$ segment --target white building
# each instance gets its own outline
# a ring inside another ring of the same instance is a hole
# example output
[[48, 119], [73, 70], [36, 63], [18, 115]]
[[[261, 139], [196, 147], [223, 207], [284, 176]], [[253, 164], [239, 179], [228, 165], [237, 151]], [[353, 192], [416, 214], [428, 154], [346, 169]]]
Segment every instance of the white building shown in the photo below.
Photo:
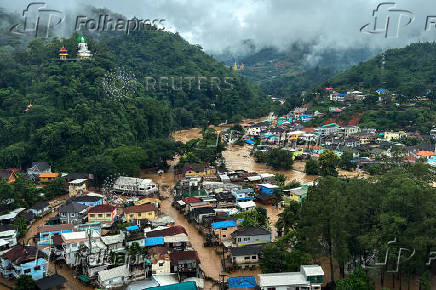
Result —
[[16, 245], [17, 245], [17, 231], [11, 226], [4, 226], [4, 228], [0, 230], [0, 254], [4, 253]]
[[147, 195], [158, 191], [157, 185], [150, 179], [144, 179], [129, 177], [124, 177], [122, 176], [117, 178], [113, 186], [113, 191], [118, 192], [125, 194], [132, 194]]
[[253, 201], [247, 201], [243, 202], [237, 202], [236, 205], [237, 209], [239, 209], [241, 211], [245, 211], [253, 209], [255, 209], [256, 205], [257, 204]]
[[258, 274], [259, 280], [259, 285], [261, 290], [268, 290], [272, 289], [277, 290], [290, 290], [288, 289], [297, 290], [295, 289], [304, 290], [320, 290], [323, 282], [324, 270], [318, 265], [301, 265], [300, 268], [300, 272], [290, 272], [278, 273], [262, 274]]
[[[82, 246], [86, 246], [89, 242], [89, 237], [86, 231], [79, 231], [81, 232], [76, 232], [62, 233], [61, 236], [63, 241], [64, 255], [65, 260], [67, 265], [71, 266], [76, 265], [80, 262], [80, 253]], [[91, 239], [100, 239], [100, 234], [96, 231], [91, 231]]]

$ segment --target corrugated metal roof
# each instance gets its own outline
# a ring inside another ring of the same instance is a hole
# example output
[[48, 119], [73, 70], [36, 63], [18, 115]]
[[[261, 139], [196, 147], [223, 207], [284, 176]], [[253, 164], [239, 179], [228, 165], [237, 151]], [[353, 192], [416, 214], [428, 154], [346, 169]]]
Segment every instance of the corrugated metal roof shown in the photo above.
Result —
[[123, 265], [109, 270], [105, 270], [98, 272], [99, 280], [101, 281], [105, 281], [113, 279], [119, 277], [128, 277], [130, 274], [130, 272], [128, 268], [128, 265]]

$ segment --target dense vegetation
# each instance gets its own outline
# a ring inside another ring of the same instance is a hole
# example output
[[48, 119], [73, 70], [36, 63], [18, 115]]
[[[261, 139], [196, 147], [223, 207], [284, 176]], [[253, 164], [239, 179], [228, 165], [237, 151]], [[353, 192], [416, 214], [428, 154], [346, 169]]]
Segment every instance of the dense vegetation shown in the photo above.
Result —
[[[288, 271], [287, 265], [293, 263], [293, 259], [301, 259], [303, 253], [308, 253], [314, 262], [328, 256], [330, 260], [330, 280], [335, 281], [338, 277], [334, 274], [337, 266], [342, 279], [346, 271], [357, 269], [354, 275], [339, 283], [340, 289], [352, 289], [345, 286], [362, 283], [370, 288], [355, 288], [358, 289], [374, 289], [358, 269], [362, 265], [374, 265], [375, 262], [384, 261], [386, 253], [389, 247], [387, 265], [370, 271], [370, 275], [379, 280], [382, 287], [389, 272], [397, 267], [397, 259], [399, 248], [405, 248], [400, 259], [399, 272], [391, 275], [396, 279], [411, 281], [420, 277], [425, 277], [430, 269], [426, 264], [431, 250], [435, 248], [436, 190], [428, 183], [434, 180], [434, 170], [424, 163], [419, 162], [415, 164], [394, 168], [370, 179], [347, 179], [330, 176], [319, 179], [317, 185], [309, 188], [308, 197], [300, 205], [292, 202], [279, 217], [277, 228], [284, 236], [279, 244], [288, 252], [297, 251], [294, 258], [289, 257], [289, 261], [285, 261], [282, 268], [277, 269], [278, 265], [273, 266], [275, 271]], [[275, 257], [275, 251], [270, 250], [272, 246], [265, 249], [263, 265], [272, 265], [271, 257]]]
[[65, 194], [65, 179], [59, 177], [44, 187], [37, 187], [31, 179], [24, 178], [20, 175], [16, 182], [9, 184], [2, 180], [0, 180], [0, 212], [7, 212], [16, 208], [30, 208], [34, 203], [45, 200], [50, 200], [57, 196]]
[[303, 91], [308, 90], [317, 85], [333, 77], [337, 74], [349, 68], [353, 65], [366, 60], [375, 55], [376, 51], [368, 48], [350, 49], [339, 50], [326, 48], [317, 52], [314, 44], [310, 44], [296, 43], [287, 49], [279, 50], [272, 48], [265, 48], [242, 59], [238, 62], [245, 64], [245, 69], [240, 73], [250, 80], [259, 84], [264, 92], [279, 97], [285, 97], [291, 100], [298, 99]]
[[[394, 49], [390, 49], [368, 61], [355, 66], [349, 70], [327, 81], [320, 86], [320, 90], [326, 87], [332, 87], [336, 89], [363, 88], [375, 90], [379, 88], [385, 88], [391, 91], [411, 97], [424, 95], [435, 96], [434, 85], [436, 78], [436, 69], [434, 65], [436, 58], [436, 43], [414, 43], [404, 48]], [[382, 70], [383, 54], [384, 56], [384, 70]]]
[[266, 152], [262, 151], [255, 151], [254, 154], [255, 161], [261, 163], [265, 163], [269, 166], [276, 170], [287, 170], [291, 169], [294, 161], [293, 153], [287, 150], [284, 150], [280, 148], [275, 148]]
[[[102, 178], [115, 172], [138, 176], [140, 168], [166, 165], [166, 160], [171, 159], [179, 149], [179, 144], [170, 141], [169, 135], [173, 130], [184, 127], [200, 126], [227, 121], [238, 121], [243, 117], [256, 117], [268, 113], [270, 104], [257, 89], [206, 54], [199, 47], [190, 45], [177, 34], [160, 31], [141, 31], [127, 36], [107, 33], [99, 42], [89, 39], [88, 44], [94, 56], [91, 60], [77, 61], [58, 61], [58, 51], [63, 45], [67, 48], [70, 58], [74, 58], [77, 50], [76, 35], [68, 39], [54, 39], [47, 41], [36, 39], [30, 42], [25, 50], [4, 50], [0, 54], [0, 167], [27, 167], [32, 161], [41, 160], [50, 162], [56, 170], [97, 172]], [[194, 85], [191, 91], [155, 90], [147, 89], [144, 78], [183, 77], [205, 77], [232, 78], [232, 90], [211, 88], [206, 80], [200, 90]]]
[[205, 164], [207, 163], [214, 166], [222, 166], [224, 163], [222, 157], [222, 153], [226, 148], [218, 136], [217, 132], [212, 128], [206, 128], [201, 131], [202, 137], [201, 139], [192, 139], [187, 142], [181, 147], [180, 154], [180, 159], [177, 165], [178, 168], [182, 168], [185, 163], [196, 164]]

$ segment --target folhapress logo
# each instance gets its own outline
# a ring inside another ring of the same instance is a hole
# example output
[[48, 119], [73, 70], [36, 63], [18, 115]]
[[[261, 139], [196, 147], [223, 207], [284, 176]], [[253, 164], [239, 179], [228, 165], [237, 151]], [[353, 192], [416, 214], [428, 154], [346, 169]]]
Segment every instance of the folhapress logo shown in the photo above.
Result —
[[55, 27], [63, 22], [65, 18], [64, 13], [58, 10], [51, 9], [47, 8], [47, 4], [43, 2], [31, 2], [23, 11], [22, 15], [24, 18], [24, 24], [16, 24], [10, 27], [9, 31], [14, 34], [21, 35], [33, 33], [35, 37], [43, 37], [48, 38], [50, 29]]
[[384, 38], [398, 38], [400, 30], [404, 27], [410, 25], [415, 19], [415, 17], [411, 11], [402, 9], [398, 9], [395, 2], [385, 2], [380, 4], [379, 4], [375, 10], [373, 10], [373, 22], [365, 25], [360, 28], [360, 32], [371, 34], [384, 34]]

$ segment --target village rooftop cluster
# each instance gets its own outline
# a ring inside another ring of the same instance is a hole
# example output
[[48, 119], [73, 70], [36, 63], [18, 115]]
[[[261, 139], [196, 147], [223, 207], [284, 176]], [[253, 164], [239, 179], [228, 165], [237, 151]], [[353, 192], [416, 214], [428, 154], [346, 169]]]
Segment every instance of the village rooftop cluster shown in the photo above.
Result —
[[[135, 289], [170, 287], [161, 289], [203, 289], [205, 280], [213, 279], [204, 275], [198, 253], [193, 248], [185, 227], [175, 224], [175, 220], [161, 211], [162, 197], [159, 192], [165, 185], [160, 186], [151, 180], [122, 176], [117, 177], [103, 195], [92, 191], [93, 175], [78, 173], [55, 173], [47, 162], [35, 162], [24, 172], [14, 169], [1, 169], [1, 177], [11, 184], [20, 176], [31, 179], [41, 187], [62, 176], [67, 182], [68, 199], [64, 201], [57, 200], [37, 203], [29, 209], [20, 208], [0, 216], [1, 275], [9, 279], [16, 279], [22, 275], [30, 275], [41, 289], [49, 289], [54, 285], [59, 288], [66, 282], [65, 278], [49, 270], [50, 262], [57, 267], [63, 263], [71, 270], [75, 278], [84, 283], [106, 289], [120, 287]], [[178, 180], [176, 187], [170, 191], [175, 201], [171, 204], [206, 238], [205, 247], [214, 246], [221, 255], [224, 268], [228, 273], [240, 269], [251, 269], [259, 267], [260, 253], [264, 245], [275, 240], [269, 228], [240, 226], [243, 220], [233, 217], [237, 213], [255, 210], [257, 202], [269, 205], [274, 199], [277, 187], [274, 183], [274, 174], [250, 173], [243, 170], [232, 172], [221, 172], [212, 166], [186, 163], [175, 176]], [[258, 275], [259, 286], [254, 276], [228, 277], [225, 285], [230, 289], [242, 287], [268, 289], [272, 286], [296, 286], [319, 290], [323, 281], [324, 271], [319, 265], [302, 265], [299, 272]], [[31, 224], [47, 215], [51, 216], [46, 223], [37, 227], [36, 234], [23, 244], [17, 244], [17, 230], [13, 224], [19, 217], [25, 217]], [[288, 198], [300, 202], [307, 193], [308, 184], [287, 192]], [[243, 188], [248, 182], [252, 188]]]

